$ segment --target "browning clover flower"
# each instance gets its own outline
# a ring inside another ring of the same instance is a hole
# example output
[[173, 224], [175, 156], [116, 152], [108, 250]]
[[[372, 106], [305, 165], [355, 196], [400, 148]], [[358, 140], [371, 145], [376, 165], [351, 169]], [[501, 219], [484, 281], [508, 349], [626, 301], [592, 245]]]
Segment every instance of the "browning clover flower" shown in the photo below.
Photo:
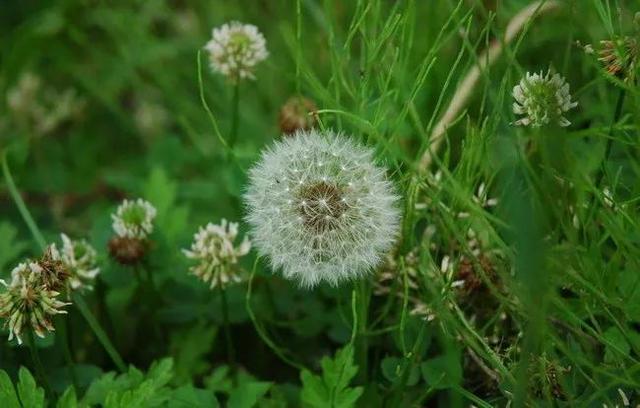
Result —
[[234, 242], [238, 234], [238, 223], [229, 223], [223, 218], [220, 225], [209, 223], [205, 226], [200, 228], [194, 237], [194, 242], [189, 250], [182, 250], [186, 257], [198, 261], [197, 265], [191, 267], [190, 271], [204, 282], [209, 283], [211, 290], [217, 286], [224, 288], [230, 282], [237, 282], [241, 280], [237, 273], [236, 265], [239, 257], [247, 255], [252, 245], [246, 236], [239, 247], [234, 247]]
[[285, 104], [282, 107], [279, 114], [279, 127], [283, 135], [289, 136], [294, 134], [299, 130], [309, 130], [315, 126], [317, 121], [314, 112], [318, 110], [316, 104], [311, 100], [307, 98], [299, 96], [293, 96], [287, 100]]
[[121, 237], [141, 239], [146, 239], [153, 231], [153, 221], [156, 215], [156, 210], [149, 202], [142, 199], [134, 200], [124, 200], [117, 210], [115, 214], [112, 214], [113, 228], [117, 236]]
[[515, 114], [524, 115], [524, 117], [516, 121], [515, 125], [538, 127], [554, 122], [563, 128], [571, 124], [562, 114], [577, 106], [578, 102], [572, 102], [569, 90], [569, 85], [562, 76], [549, 70], [544, 76], [542, 72], [532, 74], [528, 73], [513, 90], [513, 96], [515, 100], [513, 104], [513, 110]]
[[400, 214], [398, 207], [398, 197], [392, 184], [386, 179], [385, 169], [374, 164], [373, 151], [340, 134], [312, 130], [297, 132], [294, 136], [277, 141], [263, 153], [261, 160], [250, 172], [250, 183], [245, 198], [248, 209], [247, 219], [252, 228], [252, 238], [261, 254], [268, 256], [274, 269], [281, 269], [286, 278], [297, 280], [301, 286], [312, 287], [325, 280], [334, 286], [343, 281], [361, 277], [378, 265], [395, 241], [398, 234]]
[[268, 57], [268, 52], [266, 48], [266, 40], [255, 25], [244, 24], [234, 21], [213, 29], [212, 34], [212, 39], [204, 46], [209, 54], [212, 69], [228, 77], [234, 82], [247, 78], [251, 79], [255, 79], [253, 72], [255, 66]]
[[620, 37], [610, 40], [606, 40], [600, 41], [600, 47], [598, 51], [598, 59], [610, 75], [619, 77], [626, 81], [632, 80], [635, 76], [637, 61], [640, 50], [636, 39], [631, 37]]
[[19, 264], [12, 272], [12, 279], [10, 285], [0, 279], [0, 283], [5, 287], [5, 291], [0, 294], [0, 317], [6, 319], [5, 326], [9, 331], [9, 342], [15, 337], [20, 345], [22, 342], [21, 335], [26, 327], [30, 328], [40, 337], [44, 337], [46, 331], [53, 331], [54, 327], [49, 319], [51, 315], [67, 313], [61, 308], [70, 304], [58, 300], [59, 292], [48, 288], [43, 281], [43, 268], [36, 262], [29, 261]]
[[74, 290], [85, 288], [92, 288], [91, 283], [99, 273], [100, 269], [96, 264], [97, 253], [93, 247], [85, 240], [71, 240], [66, 234], [61, 234], [62, 246], [60, 250], [54, 245], [50, 247], [53, 258], [62, 262], [69, 272], [68, 283], [71, 289]]

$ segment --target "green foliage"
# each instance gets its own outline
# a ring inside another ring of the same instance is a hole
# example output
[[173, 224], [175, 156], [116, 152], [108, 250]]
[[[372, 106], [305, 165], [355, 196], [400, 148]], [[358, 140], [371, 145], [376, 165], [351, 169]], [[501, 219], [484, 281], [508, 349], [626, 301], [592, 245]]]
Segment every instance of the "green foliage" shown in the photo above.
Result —
[[[548, 1], [518, 32], [511, 21], [534, 0], [275, 0], [113, 1], [67, 0], [63, 1], [4, 1], [0, 12], [0, 156], [6, 155], [9, 172], [0, 182], [0, 278], [9, 282], [11, 270], [21, 261], [41, 258], [40, 245], [59, 240], [60, 233], [88, 241], [96, 248], [101, 269], [93, 289], [59, 297], [74, 304], [50, 322], [57, 329], [35, 343], [45, 372], [32, 377], [24, 366], [37, 373], [26, 346], [9, 341], [4, 316], [0, 320], [0, 407], [252, 407], [256, 408], [466, 406], [624, 406], [623, 392], [632, 407], [640, 402], [640, 136], [640, 27], [635, 16], [638, 0]], [[180, 250], [188, 248], [199, 226], [224, 219], [239, 223], [239, 237], [248, 234], [242, 198], [251, 166], [281, 133], [278, 121], [280, 108], [292, 95], [303, 95], [317, 104], [317, 127], [339, 131], [374, 149], [400, 196], [404, 215], [398, 245], [360, 284], [355, 298], [352, 284], [303, 290], [285, 279], [253, 250], [236, 264], [244, 281], [226, 289], [226, 301], [189, 273], [190, 263]], [[256, 68], [256, 80], [240, 83], [238, 137], [232, 151], [224, 146], [232, 136], [234, 88], [225, 77], [211, 72], [203, 45], [211, 38], [211, 29], [231, 20], [255, 24], [265, 36], [270, 57]], [[550, 66], [565, 78], [579, 107], [566, 113], [571, 127], [515, 127], [512, 89], [527, 72], [546, 71]], [[149, 200], [158, 211], [145, 259], [134, 267], [118, 265], [109, 255], [108, 244], [113, 235], [111, 213], [123, 198]], [[467, 74], [479, 63], [486, 64], [468, 90]], [[607, 52], [621, 56], [622, 66], [602, 64]], [[113, 353], [120, 354], [128, 369], [117, 369]], [[112, 344], [106, 352], [97, 325]], [[505, 47], [487, 59], [487, 48]], [[608, 50], [602, 40], [613, 40], [617, 47]], [[516, 33], [511, 41], [503, 41], [505, 32]], [[226, 345], [227, 328], [235, 354]]]
[[301, 379], [303, 386], [301, 393], [301, 399], [306, 406], [313, 407], [323, 407], [344, 408], [353, 407], [362, 394], [364, 388], [360, 387], [350, 387], [350, 383], [358, 372], [358, 368], [354, 363], [354, 351], [352, 346], [349, 345], [336, 352], [335, 358], [323, 357], [321, 362], [322, 370], [322, 375], [315, 375], [307, 370], [302, 371], [301, 375]]

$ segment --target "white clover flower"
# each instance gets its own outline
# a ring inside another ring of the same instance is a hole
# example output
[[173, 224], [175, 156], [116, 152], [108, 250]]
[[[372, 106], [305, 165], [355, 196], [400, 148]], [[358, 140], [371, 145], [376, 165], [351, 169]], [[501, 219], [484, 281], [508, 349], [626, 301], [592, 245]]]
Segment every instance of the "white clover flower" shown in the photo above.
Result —
[[71, 289], [75, 290], [85, 288], [92, 289], [91, 283], [100, 272], [100, 268], [96, 266], [97, 260], [97, 254], [95, 249], [85, 240], [72, 240], [65, 234], [61, 234], [62, 248], [58, 249], [54, 243], [51, 247], [52, 259], [61, 261], [69, 272], [68, 283]]
[[229, 223], [223, 218], [220, 225], [209, 223], [205, 226], [200, 228], [194, 237], [194, 242], [189, 250], [182, 250], [186, 257], [198, 261], [197, 265], [190, 268], [191, 272], [205, 282], [210, 284], [211, 289], [219, 286], [223, 288], [230, 282], [240, 282], [241, 278], [237, 274], [236, 265], [240, 257], [246, 255], [251, 247], [251, 243], [246, 236], [239, 247], [235, 247], [234, 242], [238, 234], [238, 223]]
[[228, 77], [235, 82], [244, 79], [255, 79], [253, 72], [255, 66], [268, 57], [268, 52], [266, 48], [266, 40], [255, 25], [244, 24], [234, 21], [213, 29], [212, 34], [212, 39], [204, 46], [209, 54], [212, 69]]
[[568, 84], [564, 78], [550, 69], [544, 76], [542, 72], [532, 74], [528, 73], [513, 90], [513, 96], [515, 100], [513, 104], [513, 113], [525, 116], [516, 121], [515, 125], [538, 127], [554, 122], [563, 128], [572, 124], [564, 117], [564, 113], [577, 106], [578, 102], [572, 102]]
[[380, 263], [397, 238], [399, 227], [400, 214], [397, 203], [399, 199], [392, 184], [386, 178], [385, 169], [374, 164], [373, 151], [346, 137], [329, 131], [322, 133], [316, 130], [307, 130], [276, 142], [264, 152], [260, 161], [250, 172], [250, 183], [245, 198], [248, 209], [247, 220], [252, 228], [252, 239], [262, 255], [268, 256], [274, 270], [280, 269], [286, 278], [296, 280], [304, 287], [312, 287], [323, 281], [336, 285], [343, 281], [361, 277]]
[[146, 239], [148, 235], [153, 232], [153, 221], [156, 215], [156, 209], [149, 202], [142, 199], [134, 200], [124, 200], [117, 210], [115, 214], [112, 214], [113, 228], [117, 236], [127, 238]]
[[49, 319], [53, 315], [66, 313], [62, 308], [70, 304], [58, 300], [59, 292], [47, 288], [43, 281], [43, 269], [38, 263], [29, 261], [18, 265], [12, 272], [12, 282], [8, 285], [1, 279], [0, 284], [5, 287], [4, 292], [0, 293], [0, 318], [6, 319], [5, 326], [9, 331], [9, 342], [15, 337], [20, 345], [22, 342], [21, 335], [25, 327], [29, 327], [40, 337], [44, 337], [46, 331], [53, 331], [54, 327]]

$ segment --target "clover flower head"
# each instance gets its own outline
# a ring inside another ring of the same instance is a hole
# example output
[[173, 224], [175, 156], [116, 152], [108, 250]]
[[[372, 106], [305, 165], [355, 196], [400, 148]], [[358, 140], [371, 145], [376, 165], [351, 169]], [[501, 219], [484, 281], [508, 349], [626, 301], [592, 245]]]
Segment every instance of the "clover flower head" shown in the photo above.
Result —
[[572, 102], [568, 84], [564, 78], [550, 69], [546, 74], [540, 73], [531, 74], [527, 72], [525, 76], [513, 90], [513, 96], [515, 100], [512, 111], [516, 114], [525, 116], [515, 122], [516, 125], [539, 127], [555, 122], [561, 127], [565, 127], [571, 124], [563, 115], [577, 106], [577, 102]]
[[315, 113], [318, 109], [315, 103], [310, 99], [300, 96], [293, 96], [286, 101], [279, 113], [279, 127], [283, 135], [289, 136], [294, 134], [299, 130], [309, 130], [315, 126], [317, 121]]
[[182, 251], [186, 257], [197, 261], [198, 263], [189, 269], [192, 273], [206, 283], [210, 284], [211, 289], [218, 287], [224, 288], [229, 282], [238, 282], [242, 279], [237, 273], [237, 263], [239, 258], [247, 254], [251, 247], [251, 243], [246, 236], [238, 247], [233, 245], [238, 233], [238, 223], [229, 223], [223, 218], [220, 225], [209, 223], [205, 226], [201, 227], [195, 235], [190, 249]]
[[133, 238], [144, 240], [153, 232], [153, 221], [156, 215], [156, 210], [149, 202], [141, 199], [134, 200], [124, 200], [121, 205], [117, 208], [116, 213], [112, 215], [113, 225], [113, 229], [118, 237]]
[[97, 254], [95, 249], [85, 240], [72, 240], [65, 234], [61, 234], [62, 246], [59, 250], [55, 245], [50, 246], [53, 258], [60, 261], [66, 268], [69, 272], [68, 282], [69, 286], [72, 290], [76, 290], [85, 288], [92, 289], [91, 283], [99, 273], [100, 269], [97, 265]]
[[20, 345], [22, 342], [21, 335], [25, 329], [31, 329], [40, 337], [44, 337], [45, 332], [55, 330], [50, 320], [50, 316], [67, 312], [61, 309], [69, 304], [57, 299], [60, 293], [47, 287], [43, 280], [43, 269], [38, 262], [27, 261], [18, 265], [12, 272], [12, 279], [10, 285], [0, 279], [0, 284], [6, 288], [0, 295], [0, 318], [6, 319], [5, 326], [9, 331], [9, 342], [15, 337]]
[[204, 46], [209, 54], [211, 66], [213, 70], [226, 76], [234, 82], [244, 79], [255, 79], [254, 73], [254, 69], [257, 64], [268, 57], [268, 52], [266, 48], [266, 40], [255, 25], [243, 24], [237, 21], [233, 21], [212, 30], [212, 39]]
[[333, 285], [365, 275], [380, 263], [397, 238], [399, 228], [400, 212], [398, 208], [398, 197], [392, 184], [386, 179], [386, 169], [375, 164], [373, 150], [359, 144], [343, 135], [328, 131], [298, 131], [295, 135], [276, 142], [264, 152], [261, 159], [250, 172], [250, 182], [245, 198], [248, 213], [246, 218], [252, 229], [252, 239], [261, 254], [268, 257], [274, 270], [282, 270], [284, 277], [297, 281], [302, 287], [312, 287], [323, 281]]

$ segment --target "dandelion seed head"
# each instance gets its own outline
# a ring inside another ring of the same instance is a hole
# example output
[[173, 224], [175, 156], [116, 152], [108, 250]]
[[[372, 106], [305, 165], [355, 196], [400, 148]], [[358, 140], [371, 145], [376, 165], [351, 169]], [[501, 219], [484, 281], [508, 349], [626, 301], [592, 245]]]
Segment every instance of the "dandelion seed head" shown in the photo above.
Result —
[[571, 124], [563, 115], [571, 109], [575, 108], [579, 103], [572, 102], [568, 84], [564, 78], [550, 69], [546, 74], [540, 73], [531, 74], [527, 72], [525, 76], [514, 88], [512, 93], [515, 100], [513, 104], [513, 113], [524, 116], [514, 123], [523, 126], [540, 127], [556, 122], [560, 127], [565, 127]]
[[[395, 189], [385, 176], [385, 170], [374, 163], [373, 151], [340, 134], [310, 130], [299, 131], [291, 137], [276, 142], [264, 152], [260, 161], [250, 172], [250, 183], [245, 199], [248, 210], [247, 220], [252, 228], [252, 239], [260, 253], [269, 257], [274, 270], [281, 270], [285, 277], [297, 281], [302, 287], [312, 287], [323, 281], [333, 285], [363, 276], [377, 266], [396, 240], [399, 228], [400, 213]], [[305, 177], [299, 181], [289, 181], [283, 186], [274, 180], [296, 180], [293, 169], [299, 169]], [[280, 208], [278, 217], [273, 217], [270, 208]]]
[[212, 34], [212, 39], [204, 46], [209, 54], [211, 66], [213, 70], [226, 76], [234, 82], [245, 79], [255, 79], [254, 72], [255, 66], [268, 57], [268, 52], [266, 48], [266, 40], [256, 26], [234, 21], [213, 29]]

